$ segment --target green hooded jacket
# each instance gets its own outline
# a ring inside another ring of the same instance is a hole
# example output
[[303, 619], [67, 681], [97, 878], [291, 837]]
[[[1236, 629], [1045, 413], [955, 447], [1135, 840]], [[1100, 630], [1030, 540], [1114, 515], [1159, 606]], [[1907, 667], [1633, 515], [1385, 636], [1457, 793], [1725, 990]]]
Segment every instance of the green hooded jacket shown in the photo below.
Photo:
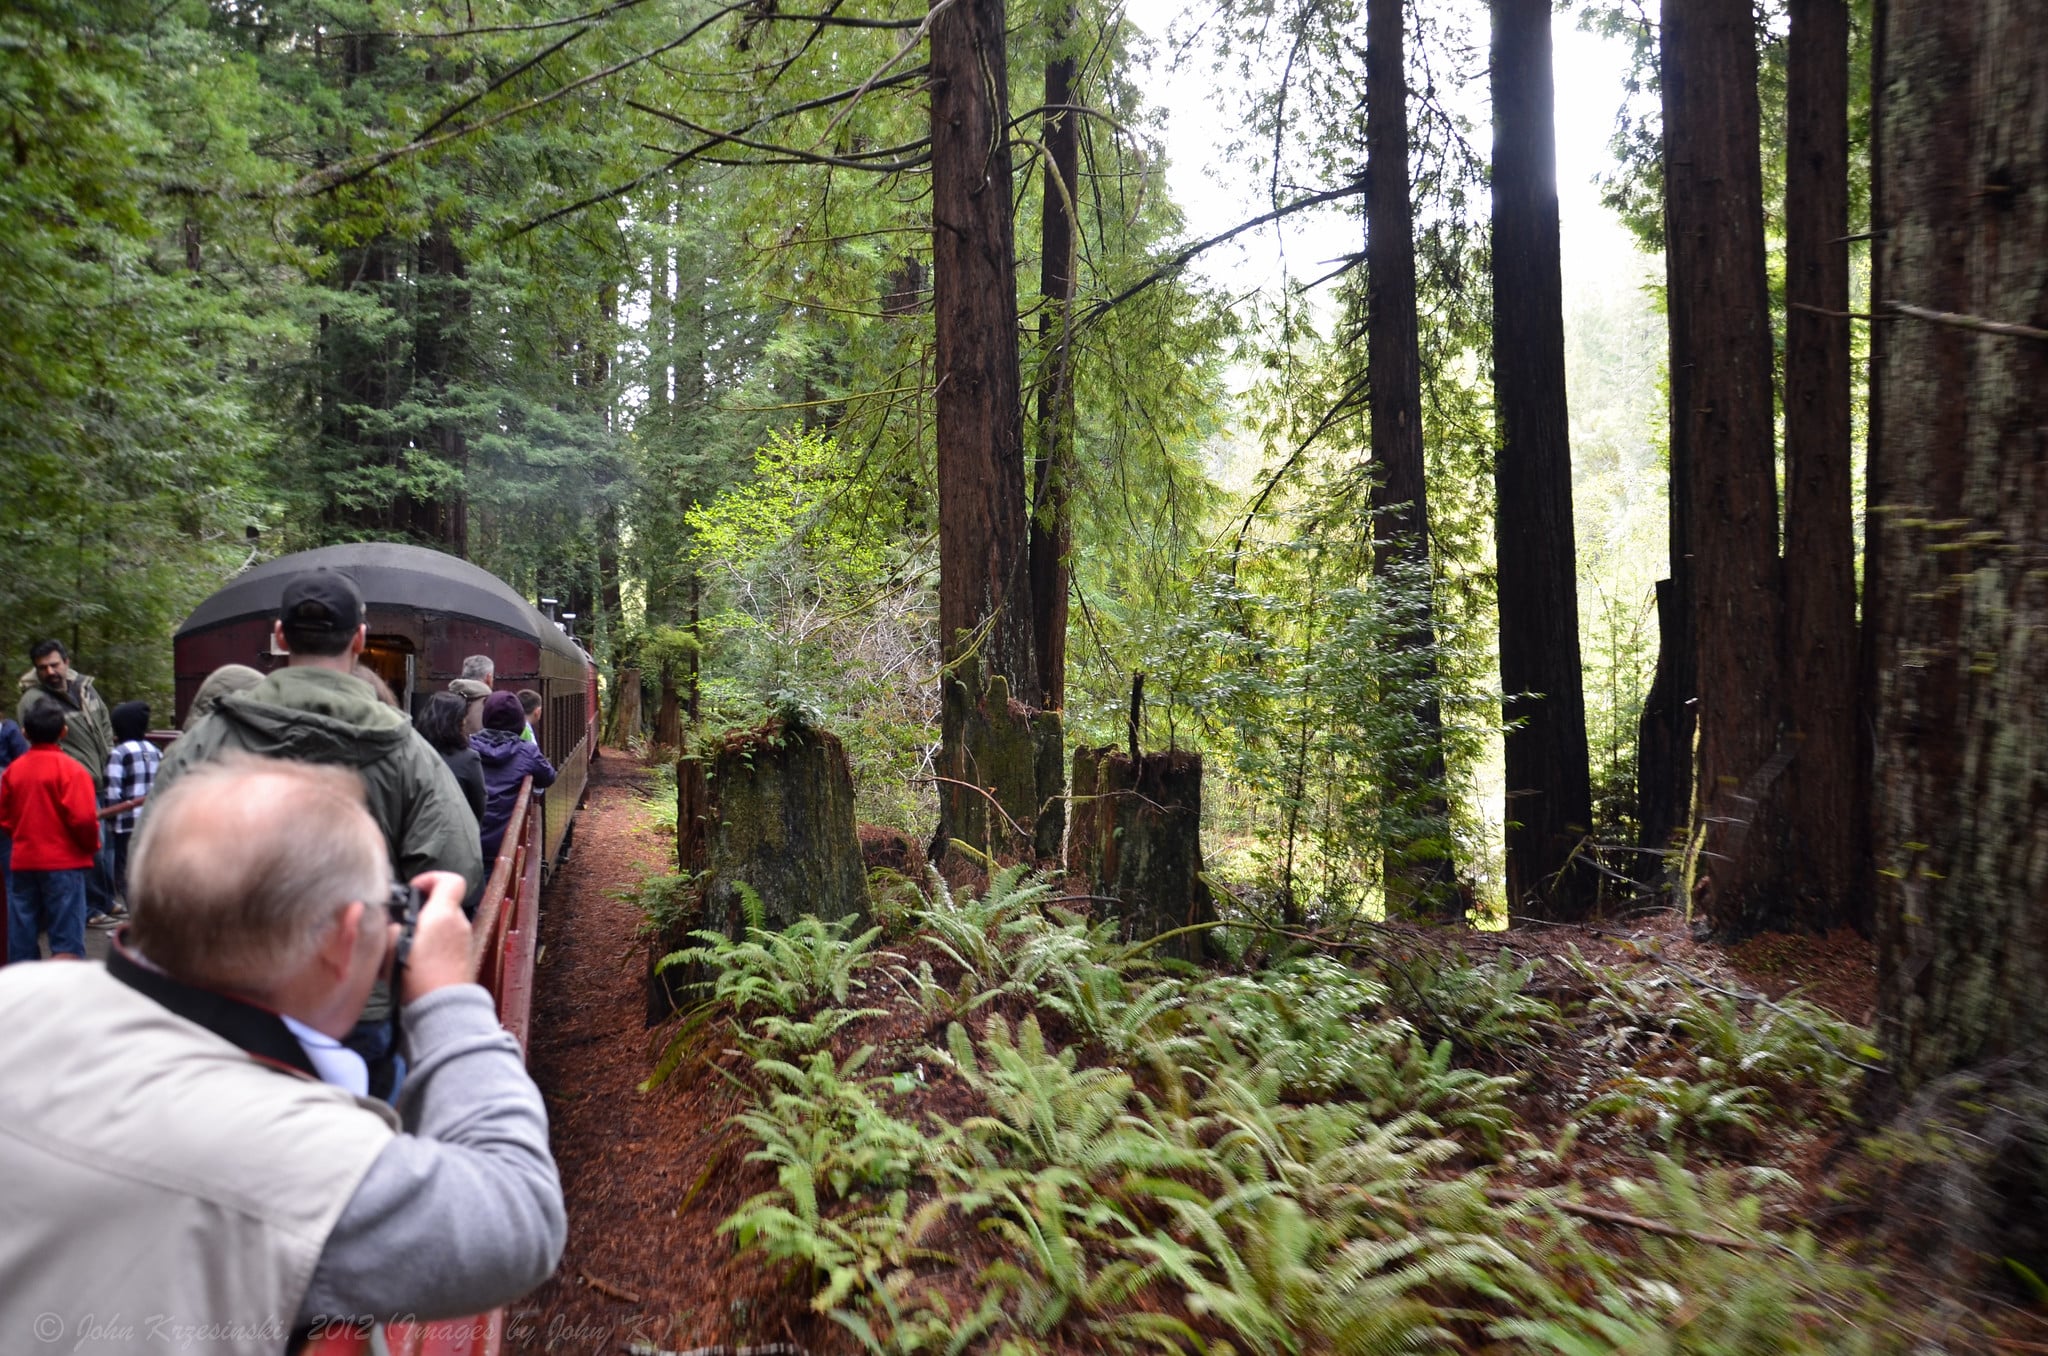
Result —
[[169, 746], [151, 792], [154, 801], [188, 768], [232, 752], [352, 767], [364, 778], [369, 810], [385, 836], [396, 876], [406, 881], [426, 870], [455, 871], [469, 882], [468, 901], [479, 899], [485, 870], [476, 823], [447, 764], [398, 710], [379, 702], [367, 684], [352, 676], [317, 666], [281, 668], [244, 693], [222, 697], [215, 709]]
[[19, 681], [21, 692], [17, 710], [17, 720], [24, 721], [33, 703], [46, 700], [63, 707], [67, 718], [67, 726], [60, 747], [84, 767], [92, 776], [96, 796], [103, 790], [109, 757], [115, 744], [108, 705], [98, 694], [93, 679], [74, 670], [64, 690], [60, 692], [44, 687], [32, 667]]

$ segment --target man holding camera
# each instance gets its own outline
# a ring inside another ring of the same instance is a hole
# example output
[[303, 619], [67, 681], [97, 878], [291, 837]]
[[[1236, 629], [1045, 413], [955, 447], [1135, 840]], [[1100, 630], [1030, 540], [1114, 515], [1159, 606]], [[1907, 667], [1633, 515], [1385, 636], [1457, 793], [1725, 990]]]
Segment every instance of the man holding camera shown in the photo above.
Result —
[[[96, 1350], [93, 1334], [112, 1324], [157, 1324], [212, 1351], [275, 1353], [332, 1320], [470, 1315], [510, 1301], [548, 1277], [559, 1259], [567, 1226], [541, 1098], [485, 990], [468, 981], [469, 936], [459, 875], [426, 872], [402, 970], [390, 973], [401, 942], [385, 843], [354, 774], [330, 767], [232, 756], [191, 771], [153, 801], [134, 849], [131, 919], [108, 962], [0, 969], [0, 1181], [7, 1182], [8, 1222], [0, 1237], [0, 1350]], [[363, 1061], [340, 1045], [380, 975], [400, 994], [411, 1072], [396, 1111], [363, 1097]]]

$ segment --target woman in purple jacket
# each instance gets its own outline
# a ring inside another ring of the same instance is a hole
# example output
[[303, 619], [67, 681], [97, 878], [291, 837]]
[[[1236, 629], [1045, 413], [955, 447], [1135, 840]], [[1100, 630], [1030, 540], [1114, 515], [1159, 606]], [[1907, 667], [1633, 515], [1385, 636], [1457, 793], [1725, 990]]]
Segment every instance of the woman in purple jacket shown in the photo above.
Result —
[[535, 744], [525, 742], [522, 737], [527, 722], [518, 695], [511, 691], [494, 692], [484, 703], [482, 728], [470, 741], [483, 766], [486, 800], [481, 826], [481, 841], [487, 871], [494, 865], [516, 803], [520, 782], [530, 775], [536, 793], [553, 784], [556, 770]]

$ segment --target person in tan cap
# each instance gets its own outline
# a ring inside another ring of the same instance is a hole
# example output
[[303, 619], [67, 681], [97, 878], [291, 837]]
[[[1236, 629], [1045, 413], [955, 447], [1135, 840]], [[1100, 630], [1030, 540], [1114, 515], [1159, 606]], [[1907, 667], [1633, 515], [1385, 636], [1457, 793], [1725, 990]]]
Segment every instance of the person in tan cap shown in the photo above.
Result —
[[466, 703], [462, 732], [466, 739], [482, 730], [483, 702], [492, 695], [495, 672], [494, 661], [488, 655], [471, 655], [464, 660], [461, 677], [450, 682], [449, 690], [462, 697]]

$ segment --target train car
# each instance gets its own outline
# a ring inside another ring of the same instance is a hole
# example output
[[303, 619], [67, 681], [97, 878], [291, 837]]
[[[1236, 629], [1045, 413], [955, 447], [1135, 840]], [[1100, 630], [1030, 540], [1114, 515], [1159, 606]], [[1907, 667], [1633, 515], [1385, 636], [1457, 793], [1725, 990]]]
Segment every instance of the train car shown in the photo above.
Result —
[[364, 662], [382, 676], [406, 711], [459, 676], [465, 657], [484, 653], [494, 660], [498, 690], [536, 689], [544, 699], [537, 737], [559, 777], [539, 799], [534, 841], [542, 864], [550, 871], [559, 862], [586, 785], [599, 731], [596, 668], [587, 652], [509, 585], [478, 566], [442, 552], [407, 544], [369, 542], [332, 546], [281, 557], [242, 572], [193, 611], [174, 636], [176, 711], [180, 724], [206, 675], [224, 664], [239, 663], [268, 672], [285, 661], [273, 648], [272, 629], [286, 581], [300, 571], [327, 566], [352, 576], [365, 601], [368, 636]]

